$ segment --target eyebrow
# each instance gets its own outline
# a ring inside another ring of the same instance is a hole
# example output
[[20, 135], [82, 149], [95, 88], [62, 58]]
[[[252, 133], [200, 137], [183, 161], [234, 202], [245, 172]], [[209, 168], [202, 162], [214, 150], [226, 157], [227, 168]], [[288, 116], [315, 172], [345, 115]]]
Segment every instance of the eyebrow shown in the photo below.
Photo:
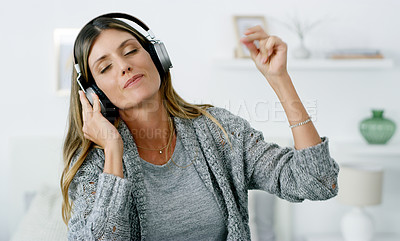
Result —
[[[132, 40], [136, 40], [132, 38], [128, 38], [130, 39], [127, 39], [120, 44], [117, 49], [120, 49], [126, 45], [126, 43]], [[96, 64], [96, 63], [106, 58], [107, 56], [108, 55], [104, 55], [102, 56], [96, 60], [93, 64], [93, 68]]]

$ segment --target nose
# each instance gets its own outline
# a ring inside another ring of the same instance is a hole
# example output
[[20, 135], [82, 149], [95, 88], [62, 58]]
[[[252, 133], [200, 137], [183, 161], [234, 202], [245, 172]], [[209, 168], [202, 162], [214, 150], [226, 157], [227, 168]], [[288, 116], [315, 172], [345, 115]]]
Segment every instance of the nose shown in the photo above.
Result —
[[125, 75], [126, 73], [131, 71], [133, 69], [129, 66], [128, 66], [122, 69], [122, 75]]

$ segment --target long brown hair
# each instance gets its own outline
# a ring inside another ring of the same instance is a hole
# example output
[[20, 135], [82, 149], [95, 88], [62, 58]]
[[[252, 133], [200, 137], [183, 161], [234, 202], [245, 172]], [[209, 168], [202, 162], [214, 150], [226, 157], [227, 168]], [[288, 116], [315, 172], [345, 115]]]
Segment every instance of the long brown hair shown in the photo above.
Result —
[[[70, 103], [68, 119], [68, 130], [64, 141], [63, 152], [64, 167], [60, 182], [63, 199], [62, 208], [62, 216], [65, 223], [67, 224], [71, 216], [72, 203], [69, 202], [68, 189], [74, 177], [92, 148], [97, 148], [96, 144], [85, 138], [82, 129], [83, 125], [81, 104], [78, 93], [79, 87], [76, 81], [77, 76], [77, 72], [73, 69], [71, 84]], [[108, 29], [115, 29], [131, 33], [139, 41], [142, 46], [148, 46], [149, 42], [143, 35], [129, 25], [122, 21], [110, 18], [99, 18], [82, 28], [75, 41], [74, 52], [76, 59], [80, 66], [84, 79], [88, 82], [94, 81], [88, 66], [88, 57], [93, 43], [103, 30]], [[182, 99], [175, 91], [172, 85], [170, 73], [168, 72], [162, 75], [160, 90], [163, 100], [163, 104], [169, 116], [173, 116], [188, 119], [193, 119], [201, 115], [205, 115], [219, 126], [230, 143], [227, 133], [218, 121], [205, 110], [213, 106], [209, 104], [191, 104]], [[76, 161], [72, 164], [72, 159], [77, 153], [77, 151], [81, 151]], [[117, 127], [119, 119], [113, 124]]]

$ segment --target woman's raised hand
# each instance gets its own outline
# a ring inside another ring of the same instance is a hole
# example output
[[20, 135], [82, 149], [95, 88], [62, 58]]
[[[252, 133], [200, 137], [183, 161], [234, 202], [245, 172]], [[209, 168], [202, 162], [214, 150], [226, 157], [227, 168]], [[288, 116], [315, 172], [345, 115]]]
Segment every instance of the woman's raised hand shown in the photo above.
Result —
[[101, 108], [98, 96], [93, 93], [93, 107], [92, 107], [83, 91], [79, 91], [80, 100], [82, 105], [83, 126], [82, 130], [84, 134], [84, 137], [90, 140], [105, 149], [109, 146], [122, 143], [122, 139], [118, 131], [100, 112]]
[[[247, 36], [242, 37], [240, 41], [247, 47], [250, 52], [251, 56], [257, 67], [260, 71], [267, 79], [271, 85], [274, 85], [273, 80], [274, 77], [279, 77], [287, 75], [287, 45], [280, 38], [275, 36], [271, 36], [266, 33], [261, 26], [256, 26], [246, 30], [244, 34]], [[259, 46], [257, 47], [254, 41], [259, 41]]]

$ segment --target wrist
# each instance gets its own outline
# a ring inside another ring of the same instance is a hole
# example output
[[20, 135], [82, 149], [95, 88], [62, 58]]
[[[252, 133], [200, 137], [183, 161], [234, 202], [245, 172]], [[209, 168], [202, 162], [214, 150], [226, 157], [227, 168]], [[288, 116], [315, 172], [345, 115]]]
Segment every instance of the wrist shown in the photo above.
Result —
[[123, 150], [123, 148], [122, 139], [120, 143], [116, 141], [109, 144], [104, 148], [104, 152], [106, 160], [107, 161], [114, 162], [112, 163], [116, 162], [120, 160], [122, 160]]
[[269, 81], [276, 82], [278, 81], [290, 79], [290, 77], [288, 72], [285, 68], [285, 70], [275, 73], [268, 73], [268, 72], [263, 74], [265, 78]]
[[107, 173], [115, 175], [120, 177], [123, 178], [123, 166], [122, 162], [123, 152], [123, 147], [122, 138], [121, 141], [116, 141], [118, 140], [109, 143], [104, 149], [105, 159], [104, 168], [104, 172]]
[[278, 75], [272, 75], [265, 76], [271, 86], [276, 93], [284, 91], [292, 90], [294, 87], [291, 79], [288, 73], [286, 71], [285, 73]]
[[293, 101], [297, 101], [299, 99], [298, 95], [289, 75], [285, 74], [286, 75], [277, 76], [273, 78], [269, 82], [272, 88], [281, 102]]
[[121, 135], [116, 137], [112, 137], [114, 138], [107, 140], [105, 144], [104, 145], [104, 151], [108, 150], [109, 151], [114, 150], [112, 151], [118, 150], [122, 150], [123, 148], [123, 143]]

